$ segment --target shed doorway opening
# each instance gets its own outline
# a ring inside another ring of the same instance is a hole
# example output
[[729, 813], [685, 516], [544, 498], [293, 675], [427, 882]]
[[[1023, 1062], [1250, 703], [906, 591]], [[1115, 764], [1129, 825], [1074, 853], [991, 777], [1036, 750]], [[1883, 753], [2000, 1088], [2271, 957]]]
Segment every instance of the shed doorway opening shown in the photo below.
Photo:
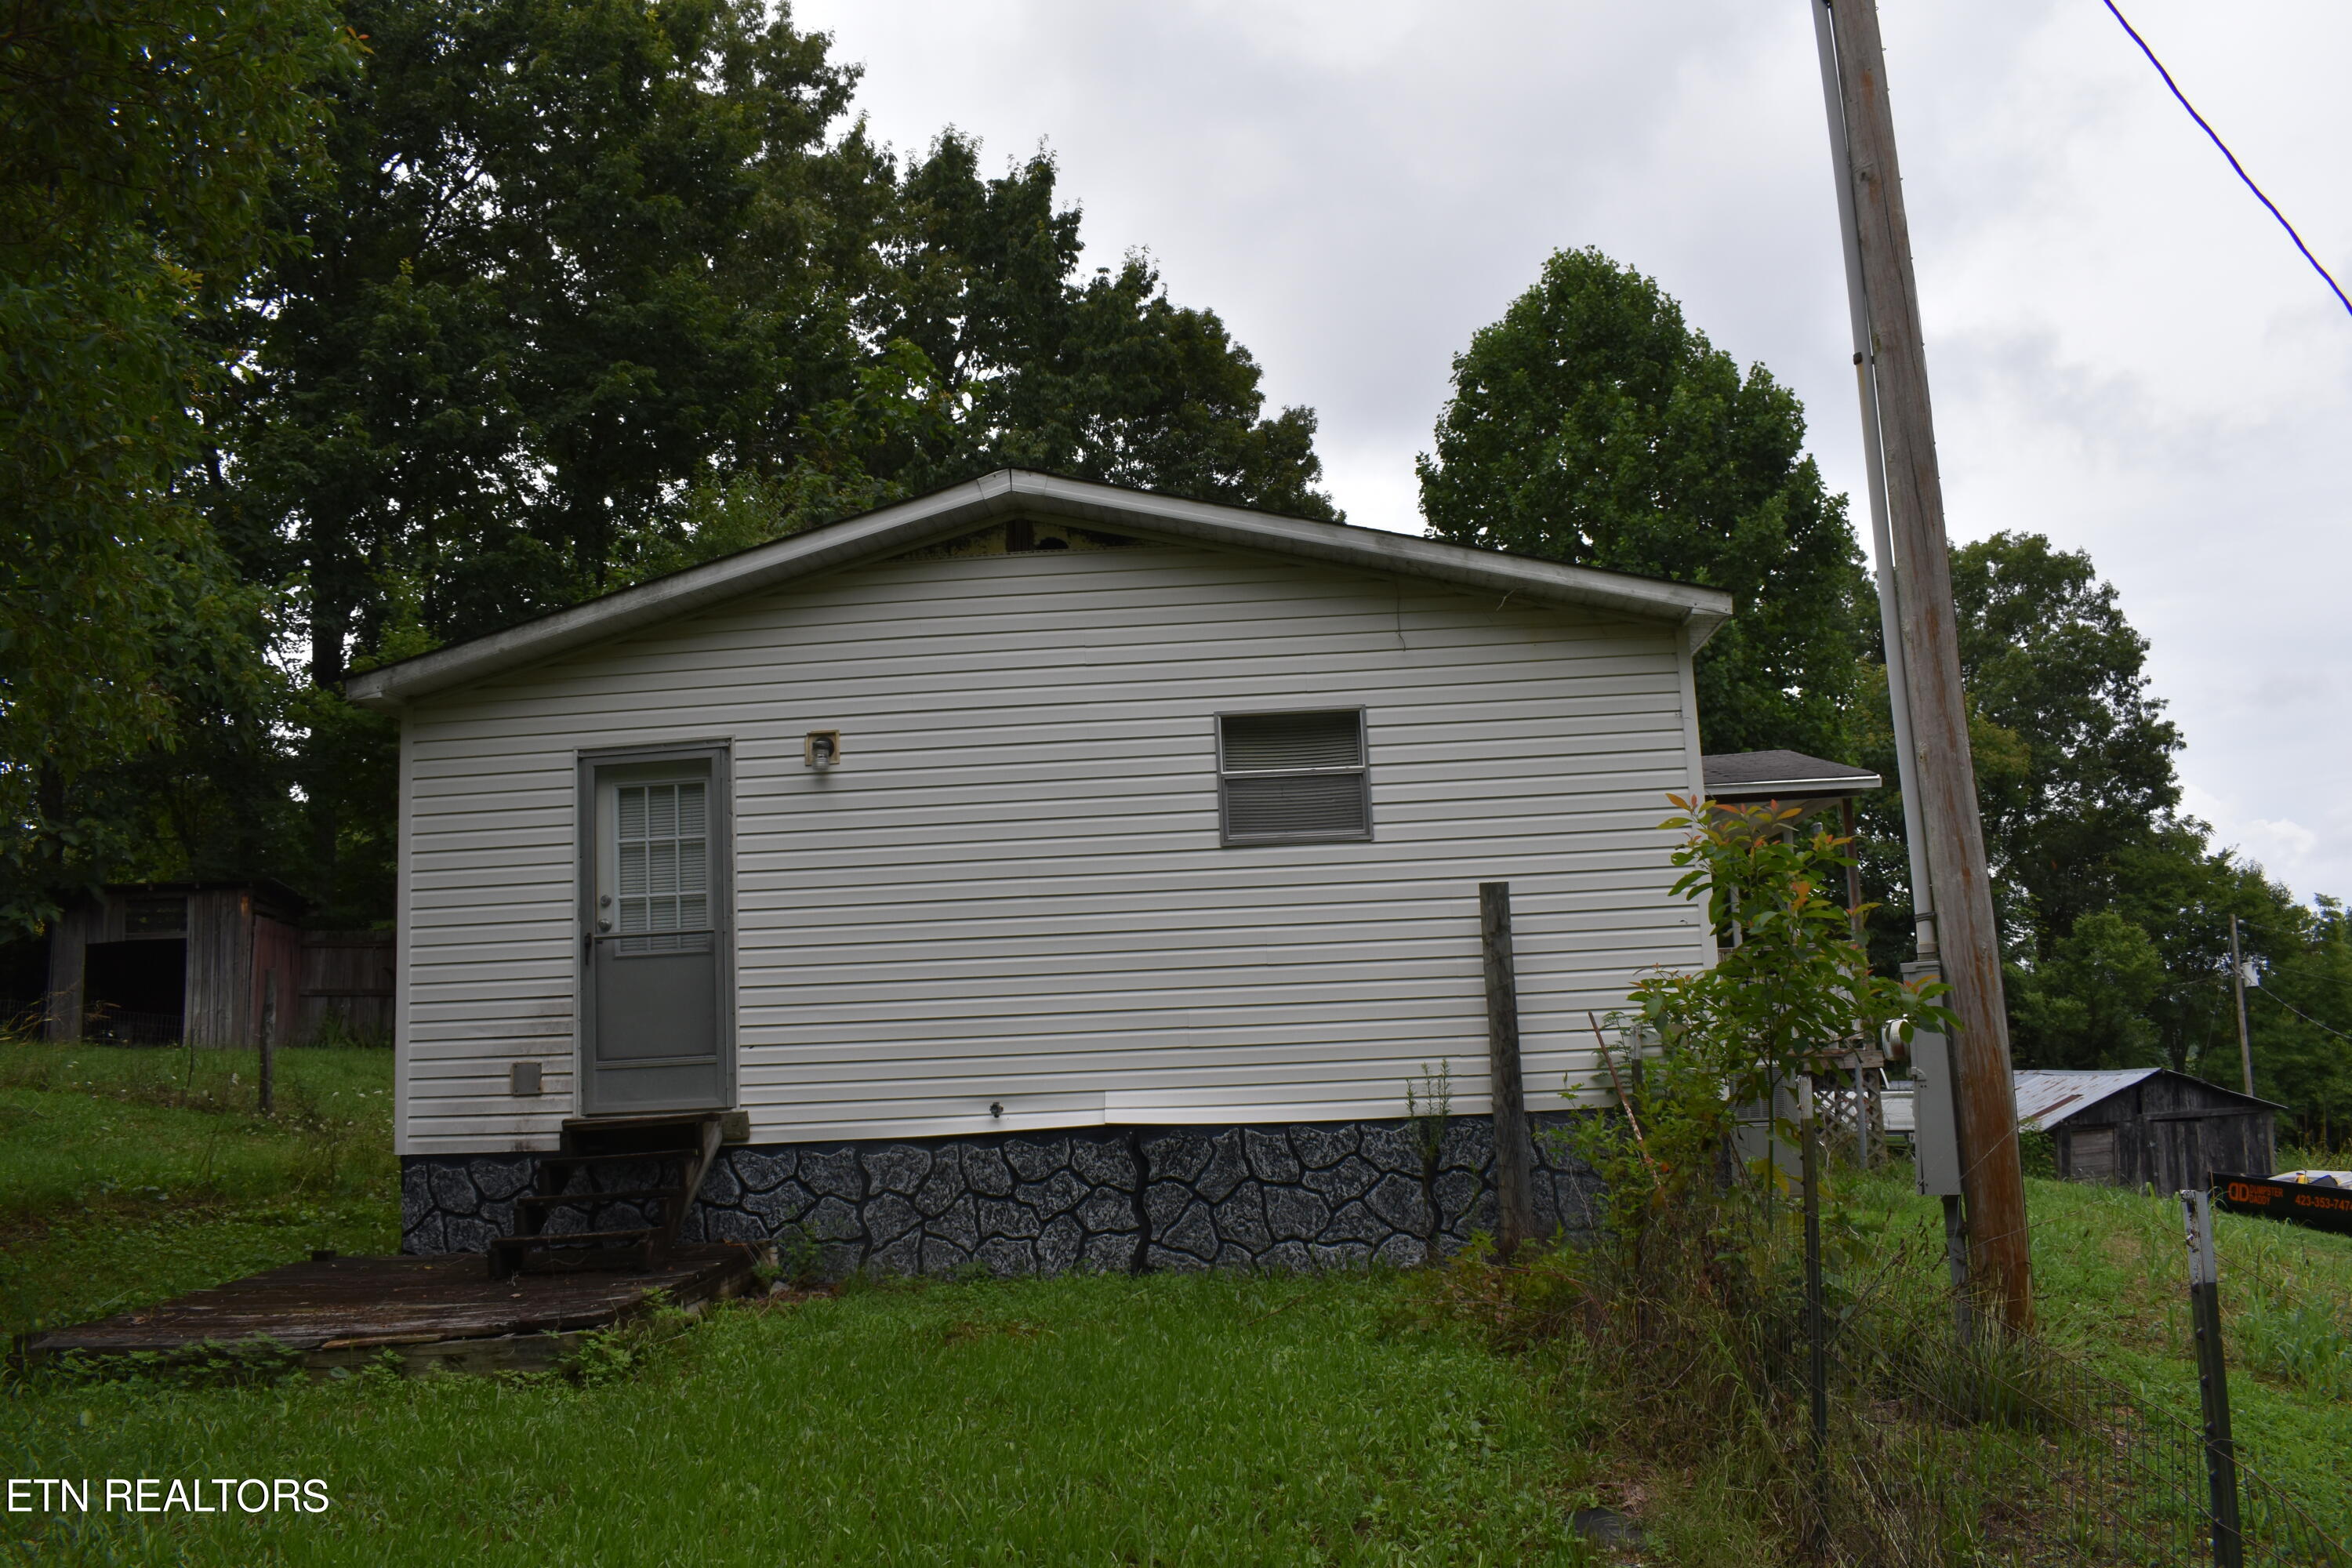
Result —
[[173, 1045], [183, 1040], [188, 942], [180, 938], [131, 940], [90, 943], [85, 951], [83, 1038], [125, 1045]]

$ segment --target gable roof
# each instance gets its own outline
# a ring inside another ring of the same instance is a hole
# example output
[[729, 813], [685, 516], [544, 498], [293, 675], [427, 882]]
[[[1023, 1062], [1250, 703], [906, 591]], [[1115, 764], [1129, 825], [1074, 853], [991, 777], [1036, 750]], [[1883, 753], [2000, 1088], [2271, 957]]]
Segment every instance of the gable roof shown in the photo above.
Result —
[[1717, 590], [1639, 577], [1345, 524], [1287, 517], [1008, 468], [945, 489], [729, 555], [504, 629], [352, 676], [343, 683], [346, 695], [362, 706], [392, 711], [406, 701], [537, 662], [746, 595], [908, 551], [1008, 516], [1054, 518], [1217, 547], [1243, 549], [1313, 563], [1419, 578], [1528, 603], [1597, 609], [1691, 627], [1694, 648], [1731, 616], [1730, 599]]
[[2286, 1107], [2159, 1067], [2119, 1069], [2018, 1069], [2012, 1074], [2019, 1122], [2022, 1130], [2047, 1130], [2137, 1084], [2161, 1075], [2195, 1083], [2201, 1089], [2252, 1105], [2281, 1110]]
[[[2179, 1078], [2201, 1089], [2253, 1106], [2284, 1110], [2287, 1107], [2163, 1068], [2109, 1069], [2016, 1069], [2011, 1076], [2020, 1131], [2048, 1131], [2142, 1081], [2159, 1076]], [[1886, 1131], [1908, 1134], [1916, 1131], [1916, 1098], [1912, 1087], [1889, 1085], [1884, 1100]]]

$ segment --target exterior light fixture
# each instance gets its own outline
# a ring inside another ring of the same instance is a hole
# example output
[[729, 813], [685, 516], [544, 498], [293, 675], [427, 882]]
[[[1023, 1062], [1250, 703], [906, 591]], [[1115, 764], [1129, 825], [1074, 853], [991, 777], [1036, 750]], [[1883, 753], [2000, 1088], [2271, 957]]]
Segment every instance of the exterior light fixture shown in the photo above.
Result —
[[807, 733], [804, 740], [804, 765], [813, 769], [824, 770], [838, 765], [842, 753], [841, 733], [836, 731], [814, 731]]

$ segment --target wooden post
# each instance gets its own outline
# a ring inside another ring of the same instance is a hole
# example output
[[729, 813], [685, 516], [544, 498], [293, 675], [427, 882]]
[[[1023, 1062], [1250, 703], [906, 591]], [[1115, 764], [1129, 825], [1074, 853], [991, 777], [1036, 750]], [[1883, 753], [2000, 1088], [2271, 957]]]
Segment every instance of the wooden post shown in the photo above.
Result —
[[1951, 1043], [1972, 1278], [2011, 1330], [2023, 1332], [2033, 1322], [2030, 1254], [1998, 939], [1969, 746], [1928, 382], [1877, 16], [1874, 0], [1821, 0], [1829, 8], [1861, 275], [1871, 332], [1869, 372], [1877, 393], [1900, 627], [1923, 836], [1932, 880], [1936, 945], [1959, 1026]]
[[1496, 1177], [1498, 1201], [1497, 1252], [1507, 1262], [1534, 1233], [1531, 1142], [1524, 1101], [1508, 883], [1489, 881], [1479, 886], [1494, 1128]]
[[274, 969], [265, 970], [258, 1030], [258, 1107], [262, 1115], [274, 1115], [274, 1058], [277, 1016], [277, 997]]

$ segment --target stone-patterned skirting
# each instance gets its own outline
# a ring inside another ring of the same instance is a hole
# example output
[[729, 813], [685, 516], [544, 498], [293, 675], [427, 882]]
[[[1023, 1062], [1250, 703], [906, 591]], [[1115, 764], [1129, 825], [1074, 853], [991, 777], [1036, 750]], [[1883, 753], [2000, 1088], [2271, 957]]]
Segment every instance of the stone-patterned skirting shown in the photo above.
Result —
[[[1460, 1116], [1448, 1122], [1434, 1174], [1425, 1175], [1414, 1125], [1399, 1121], [1210, 1128], [1151, 1126], [818, 1144], [729, 1146], [714, 1164], [682, 1231], [687, 1239], [777, 1241], [790, 1249], [814, 1247], [818, 1272], [834, 1279], [861, 1268], [893, 1274], [944, 1273], [977, 1264], [997, 1274], [1228, 1267], [1297, 1269], [1422, 1263], [1429, 1251], [1433, 1205], [1441, 1256], [1494, 1226], [1492, 1121]], [[486, 1251], [492, 1237], [510, 1231], [513, 1196], [530, 1188], [534, 1155], [412, 1156], [403, 1159], [404, 1252]], [[1575, 1120], [1572, 1112], [1535, 1115], [1535, 1199], [1539, 1230], [1586, 1230], [1600, 1179], [1546, 1133]], [[636, 1222], [617, 1204], [593, 1216], [558, 1210], [562, 1228], [606, 1228]], [[608, 1188], [646, 1184], [635, 1178], [607, 1180]]]

